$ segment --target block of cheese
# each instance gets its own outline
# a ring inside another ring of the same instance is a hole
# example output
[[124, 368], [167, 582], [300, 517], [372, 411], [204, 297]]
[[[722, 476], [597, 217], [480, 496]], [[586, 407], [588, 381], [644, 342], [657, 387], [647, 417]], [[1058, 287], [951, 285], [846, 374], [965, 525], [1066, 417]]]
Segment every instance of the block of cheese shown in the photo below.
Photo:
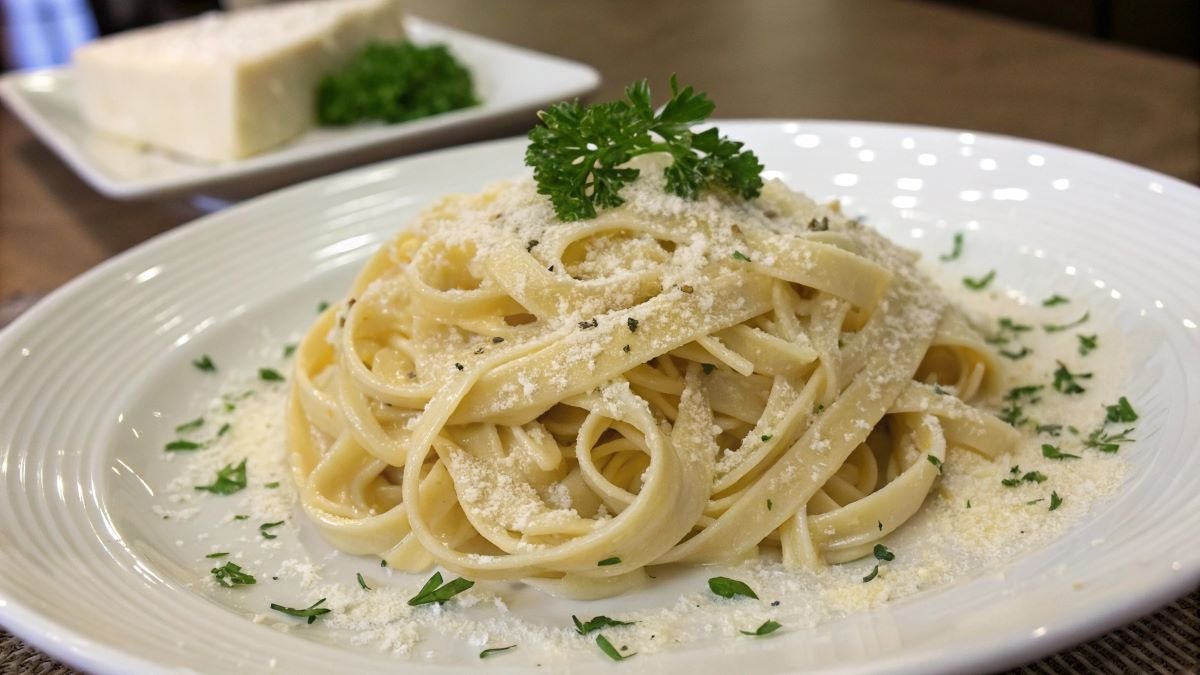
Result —
[[403, 14], [397, 0], [311, 0], [216, 13], [108, 37], [80, 47], [72, 56], [83, 118], [93, 128], [184, 156], [209, 161], [231, 160], [259, 153], [292, 139], [314, 123], [316, 87], [322, 76], [348, 63], [368, 41], [403, 39]]

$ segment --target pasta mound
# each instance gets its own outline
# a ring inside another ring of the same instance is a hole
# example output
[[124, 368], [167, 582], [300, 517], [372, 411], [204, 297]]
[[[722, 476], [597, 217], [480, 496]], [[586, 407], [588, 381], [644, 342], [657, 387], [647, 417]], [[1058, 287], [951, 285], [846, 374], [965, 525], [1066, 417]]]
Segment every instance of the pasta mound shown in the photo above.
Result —
[[711, 193], [692, 201], [664, 193], [659, 158], [637, 159], [642, 175], [622, 193], [628, 202], [589, 221], [561, 223], [528, 177], [501, 182], [476, 195], [446, 197], [427, 209], [369, 260], [344, 301], [323, 312], [297, 350], [286, 442], [304, 509], [330, 542], [349, 553], [381, 555], [391, 567], [414, 572], [436, 564], [473, 579], [521, 579], [578, 598], [612, 595], [639, 583], [653, 564], [719, 562], [778, 550], [785, 565], [813, 567], [860, 558], [917, 512], [937, 481], [948, 443], [994, 457], [1016, 443], [1016, 430], [973, 406], [998, 387], [998, 364], [977, 334], [914, 264], [915, 256], [862, 225], [773, 181], [751, 202]]

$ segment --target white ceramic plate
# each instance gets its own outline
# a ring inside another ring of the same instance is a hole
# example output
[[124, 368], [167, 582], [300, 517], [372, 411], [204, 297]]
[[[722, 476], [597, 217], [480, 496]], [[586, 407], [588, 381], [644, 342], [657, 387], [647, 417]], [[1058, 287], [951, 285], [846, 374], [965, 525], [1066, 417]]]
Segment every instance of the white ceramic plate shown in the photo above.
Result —
[[[481, 665], [471, 648], [418, 653], [407, 660], [365, 648], [326, 644], [252, 623], [238, 593], [197, 594], [188, 587], [207, 576], [198, 539], [216, 527], [211, 520], [165, 521], [149, 511], [172, 469], [160, 459], [172, 427], [219, 390], [219, 378], [202, 378], [187, 364], [200, 353], [220, 354], [224, 370], [253, 368], [259, 347], [275, 349], [312, 320], [315, 299], [339, 297], [364, 258], [431, 198], [447, 192], [476, 190], [485, 182], [520, 171], [524, 139], [510, 139], [393, 161], [302, 184], [201, 219], [117, 257], [58, 290], [0, 336], [0, 624], [62, 660], [95, 672], [132, 673], [189, 670], [208, 672], [463, 672], [483, 666], [502, 670], [534, 665], [521, 650]], [[640, 656], [619, 666], [625, 672], [934, 672], [995, 669], [1040, 657], [1138, 617], [1195, 587], [1200, 577], [1200, 417], [1200, 300], [1193, 291], [1200, 258], [1200, 190], [1176, 180], [1097, 156], [1029, 141], [917, 127], [804, 121], [722, 123], [722, 131], [749, 144], [774, 174], [820, 198], [837, 197], [899, 243], [933, 254], [947, 250], [952, 232], [967, 229], [969, 248], [956, 273], [996, 267], [1005, 286], [1042, 297], [1061, 291], [1113, 316], [1126, 336], [1134, 369], [1122, 388], [1139, 406], [1138, 442], [1121, 450], [1130, 467], [1125, 484], [1064, 536], [1014, 561], [998, 561], [972, 578], [874, 610], [763, 640], [718, 640]], [[517, 611], [558, 619], [621, 606], [574, 604], [526, 594]], [[614, 665], [597, 655], [544, 665], [577, 673], [609, 672]], [[670, 585], [639, 591], [640, 602], [670, 605]], [[305, 530], [297, 543], [320, 555], [328, 548]]]
[[265, 186], [280, 185], [342, 168], [461, 141], [466, 133], [478, 135], [489, 129], [505, 129], [547, 103], [576, 97], [595, 89], [601, 78], [590, 66], [494, 41], [410, 16], [405, 23], [410, 38], [419, 44], [444, 43], [472, 71], [481, 105], [396, 125], [361, 125], [345, 128], [316, 128], [278, 148], [247, 158], [221, 163], [190, 161], [94, 132], [84, 122], [76, 105], [74, 75], [70, 67], [7, 74], [0, 78], [0, 99], [75, 171], [101, 193], [120, 199], [142, 198], [196, 190], [246, 193]]

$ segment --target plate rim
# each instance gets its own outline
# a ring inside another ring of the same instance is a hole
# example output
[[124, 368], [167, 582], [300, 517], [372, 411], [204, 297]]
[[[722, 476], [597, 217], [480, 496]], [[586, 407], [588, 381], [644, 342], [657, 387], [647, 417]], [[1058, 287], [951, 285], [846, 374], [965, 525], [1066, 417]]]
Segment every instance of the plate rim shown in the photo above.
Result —
[[[990, 634], [971, 649], [945, 653], [924, 648], [893, 655], [873, 669], [877, 672], [905, 672], [917, 667], [926, 672], [952, 672], [967, 666], [1005, 667], [1027, 663], [1138, 619], [1200, 586], [1200, 555], [1182, 559], [1184, 567], [1172, 575], [1141, 578], [1133, 588], [1127, 587], [1096, 614], [1075, 613], [1061, 620], [1049, 634], [1035, 640], [1016, 628], [999, 634]], [[524, 143], [525, 136], [512, 136], [422, 152], [349, 169], [277, 189], [192, 220], [119, 253], [54, 290], [0, 333], [0, 348], [19, 341], [19, 335], [96, 280], [125, 265], [207, 225], [211, 221], [236, 216], [275, 200], [286, 200], [294, 193], [309, 190], [320, 184], [341, 181], [391, 165], [420, 163], [429, 156], [468, 155], [494, 147]], [[13, 602], [0, 587], [0, 625], [19, 638], [63, 662], [97, 672], [162, 672], [165, 667], [62, 626], [30, 606]], [[964, 129], [870, 121], [780, 118], [743, 118], [713, 120], [718, 123], [775, 127], [786, 124], [827, 127], [831, 130], [879, 128], [899, 136], [906, 131], [961, 134], [1042, 148], [1112, 165], [1200, 195], [1200, 188], [1182, 180], [1116, 158], [1034, 139]], [[825, 672], [861, 672], [861, 666], [835, 666]]]
[[[500, 123], [512, 116], [557, 101], [585, 95], [597, 89], [603, 80], [599, 71], [589, 64], [473, 33], [412, 14], [405, 14], [405, 24], [427, 28], [484, 46], [535, 59], [549, 66], [576, 71], [578, 81], [570, 87], [564, 87], [552, 96], [535, 98], [489, 109], [481, 106], [478, 117], [445, 121], [433, 117], [423, 119], [445, 122], [429, 129], [414, 133], [406, 133], [406, 126], [418, 120], [391, 126], [393, 133], [381, 138], [353, 139], [349, 142], [277, 163], [214, 165], [204, 172], [186, 177], [154, 180], [121, 180], [108, 176], [88, 158], [87, 152], [38, 111], [17, 83], [32, 77], [73, 75], [72, 64], [0, 73], [0, 98], [20, 122], [41, 142], [50, 148], [73, 172], [101, 194], [114, 199], [129, 200], [176, 195], [200, 188], [227, 185], [238, 179], [264, 177], [273, 173], [312, 165], [323, 160], [333, 160], [376, 147]], [[271, 154], [291, 144], [285, 144], [245, 159], [270, 158]]]

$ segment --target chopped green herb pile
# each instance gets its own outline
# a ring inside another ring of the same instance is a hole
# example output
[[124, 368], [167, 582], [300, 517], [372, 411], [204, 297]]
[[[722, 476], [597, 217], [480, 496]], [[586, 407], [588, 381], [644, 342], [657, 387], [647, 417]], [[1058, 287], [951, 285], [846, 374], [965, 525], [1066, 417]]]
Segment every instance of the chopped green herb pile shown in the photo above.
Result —
[[168, 451], [189, 451], [199, 449], [204, 446], [200, 443], [180, 439], [168, 443], [163, 447]]
[[287, 607], [273, 603], [269, 604], [271, 609], [288, 615], [307, 619], [308, 624], [314, 623], [318, 617], [331, 612], [331, 609], [319, 607], [326, 599], [322, 598], [308, 607], [303, 609], [298, 609]]
[[202, 372], [214, 372], [218, 369], [209, 355], [205, 354], [198, 359], [192, 361], [192, 365]]
[[578, 101], [557, 103], [539, 114], [542, 124], [532, 129], [524, 163], [533, 168], [539, 193], [549, 197], [560, 220], [569, 221], [594, 218], [598, 209], [622, 205], [621, 188], [636, 179], [640, 170], [622, 166], [637, 155], [660, 152], [670, 153], [674, 162], [664, 170], [667, 190], [682, 197], [695, 199], [703, 188], [719, 187], [747, 199], [757, 197], [762, 187], [761, 164], [753, 152], [741, 149], [743, 144], [721, 136], [715, 127], [695, 134], [690, 127], [706, 120], [716, 107], [705, 94], [688, 87], [680, 88], [675, 77], [671, 77], [671, 98], [656, 115], [647, 80], [625, 87], [626, 99], [582, 107]]
[[599, 566], [609, 566], [619, 564], [621, 563], [621, 559], [615, 556], [601, 560], [596, 564]]
[[320, 125], [343, 126], [364, 121], [403, 122], [467, 107], [480, 103], [474, 89], [471, 73], [442, 45], [419, 46], [408, 42], [370, 44], [346, 67], [323, 78], [317, 90], [317, 118]]
[[435, 572], [416, 595], [407, 601], [410, 606], [417, 606], [429, 604], [443, 604], [455, 596], [467, 590], [473, 586], [475, 582], [462, 578], [457, 578], [444, 584], [441, 572]]

